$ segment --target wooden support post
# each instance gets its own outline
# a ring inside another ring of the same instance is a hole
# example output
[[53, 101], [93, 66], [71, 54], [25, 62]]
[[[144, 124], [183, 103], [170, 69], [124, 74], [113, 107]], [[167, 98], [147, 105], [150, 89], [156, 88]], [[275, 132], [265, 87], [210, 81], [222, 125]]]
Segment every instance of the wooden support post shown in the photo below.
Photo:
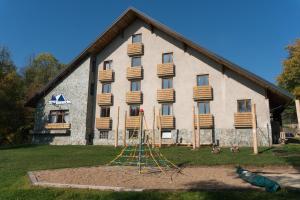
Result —
[[153, 121], [152, 126], [153, 124], [152, 131], [152, 148], [156, 147], [155, 146], [155, 105], [153, 108]]
[[256, 106], [254, 103], [252, 106], [252, 125], [253, 141], [253, 150], [255, 155], [258, 154], [258, 150], [257, 137], [257, 130], [256, 115]]
[[296, 99], [295, 102], [296, 106], [296, 110], [298, 122], [298, 130], [300, 130], [300, 100], [298, 99]]
[[195, 111], [194, 104], [192, 109], [193, 111], [192, 121], [193, 125], [192, 123], [193, 136], [192, 138], [193, 142], [192, 140], [193, 148], [194, 150], [196, 147], [196, 139], [195, 124]]
[[159, 109], [158, 121], [159, 127], [159, 148], [161, 148], [162, 144], [162, 135], [161, 126], [162, 128], [161, 123], [161, 109]]
[[118, 135], [119, 121], [119, 112], [120, 108], [118, 105], [117, 112], [117, 120], [115, 134], [115, 147], [119, 146], [118, 145]]
[[127, 111], [125, 111], [125, 119], [124, 123], [123, 136], [123, 143], [124, 147], [127, 146], [126, 143], [126, 125], [127, 115]]
[[197, 105], [197, 117], [196, 115], [197, 121], [197, 127], [196, 142], [196, 147], [200, 147], [200, 122], [199, 113], [200, 115], [199, 111], [199, 107]]

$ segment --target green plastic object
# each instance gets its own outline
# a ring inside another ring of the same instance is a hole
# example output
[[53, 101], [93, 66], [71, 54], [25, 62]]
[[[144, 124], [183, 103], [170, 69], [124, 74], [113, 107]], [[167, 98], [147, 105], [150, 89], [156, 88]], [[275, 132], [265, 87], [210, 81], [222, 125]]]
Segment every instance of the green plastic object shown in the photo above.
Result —
[[265, 190], [268, 192], [275, 192], [279, 190], [280, 190], [280, 185], [276, 182], [268, 178], [251, 172], [240, 167], [237, 167], [236, 171], [240, 178], [253, 185], [261, 187], [265, 187]]

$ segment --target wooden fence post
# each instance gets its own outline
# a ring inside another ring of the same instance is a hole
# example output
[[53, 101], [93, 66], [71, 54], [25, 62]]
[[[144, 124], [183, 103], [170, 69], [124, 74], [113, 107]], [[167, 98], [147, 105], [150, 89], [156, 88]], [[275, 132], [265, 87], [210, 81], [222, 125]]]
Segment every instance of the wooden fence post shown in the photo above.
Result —
[[126, 145], [126, 125], [127, 115], [127, 111], [125, 111], [125, 119], [124, 123], [123, 136], [123, 144], [125, 148]]
[[118, 105], [117, 114], [117, 121], [115, 133], [115, 147], [119, 146], [118, 145], [118, 135], [119, 121], [119, 112], [120, 108]]
[[196, 140], [196, 146], [199, 147], [200, 147], [200, 120], [199, 113], [200, 115], [199, 111], [199, 107], [197, 105], [197, 117], [196, 115], [197, 121], [197, 132], [196, 137], [197, 135]]
[[161, 110], [159, 109], [158, 119], [159, 129], [159, 148], [161, 148], [162, 144], [162, 137], [161, 126], [162, 128], [161, 123]]
[[153, 124], [152, 131], [152, 148], [156, 147], [155, 146], [155, 105], [153, 108], [153, 121], [152, 126]]
[[192, 110], [193, 110], [192, 123], [193, 123], [192, 126], [193, 132], [193, 136], [192, 140], [194, 141], [192, 141], [193, 147], [194, 150], [196, 147], [196, 139], [195, 124], [195, 111], [194, 104]]
[[252, 106], [252, 125], [253, 141], [253, 150], [255, 155], [258, 154], [258, 150], [257, 137], [257, 130], [256, 115], [256, 106], [254, 103]]

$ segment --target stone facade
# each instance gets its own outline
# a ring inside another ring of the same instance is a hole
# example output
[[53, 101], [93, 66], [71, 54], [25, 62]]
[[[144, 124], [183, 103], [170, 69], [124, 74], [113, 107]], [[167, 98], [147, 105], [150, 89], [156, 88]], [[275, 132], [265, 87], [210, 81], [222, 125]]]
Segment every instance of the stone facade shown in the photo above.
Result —
[[[235, 129], [234, 124], [234, 114], [237, 110], [237, 99], [249, 99], [256, 104], [257, 111], [258, 139], [259, 145], [266, 146], [271, 144], [271, 134], [269, 101], [265, 96], [265, 89], [253, 82], [228, 69], [224, 70], [221, 65], [192, 49], [184, 46], [184, 44], [157, 29], [152, 30], [149, 25], [140, 20], [136, 20], [100, 52], [96, 57], [96, 74], [103, 66], [105, 60], [113, 60], [114, 80], [111, 85], [111, 91], [113, 95], [113, 104], [110, 111], [110, 115], [112, 119], [112, 128], [109, 132], [108, 139], [99, 139], [99, 130], [95, 128], [96, 118], [100, 116], [100, 108], [95, 101], [96, 95], [101, 93], [102, 84], [98, 80], [98, 76], [91, 76], [90, 69], [90, 59], [88, 59], [41, 100], [37, 106], [34, 142], [38, 143], [63, 144], [86, 144], [87, 121], [94, 120], [93, 127], [93, 145], [113, 145], [117, 119], [117, 110], [120, 106], [119, 129], [119, 144], [122, 145], [122, 136], [125, 118], [124, 113], [129, 111], [129, 107], [126, 103], [126, 94], [130, 89], [130, 82], [126, 77], [126, 70], [130, 65], [131, 59], [127, 54], [127, 45], [131, 43], [131, 36], [138, 33], [142, 34], [142, 42], [144, 46], [144, 53], [142, 60], [144, 75], [141, 81], [141, 89], [143, 93], [143, 102], [141, 106], [145, 112], [146, 126], [153, 128], [153, 107], [157, 115], [162, 105], [157, 102], [156, 95], [157, 89], [161, 89], [161, 80], [157, 75], [157, 70], [156, 66], [162, 62], [162, 53], [172, 52], [175, 66], [175, 75], [173, 79], [173, 87], [175, 91], [175, 101], [173, 105], [173, 114], [176, 119], [176, 128], [171, 131], [172, 139], [163, 139], [163, 143], [170, 144], [182, 144], [191, 145], [193, 136], [192, 111], [197, 104], [193, 99], [193, 88], [196, 84], [196, 76], [202, 74], [209, 74], [209, 83], [213, 89], [213, 98], [210, 102], [210, 110], [214, 117], [214, 129], [200, 129], [200, 144], [207, 144], [218, 143], [222, 146], [229, 146], [235, 144], [242, 146], [252, 146], [252, 129]], [[71, 129], [69, 135], [62, 135], [48, 134], [43, 127], [50, 110], [59, 108], [48, 104], [51, 95], [63, 93], [72, 103], [61, 108], [70, 110]], [[95, 83], [95, 95], [88, 101], [89, 87], [91, 82]], [[159, 134], [156, 129], [156, 142]], [[127, 138], [127, 142], [132, 141]]]

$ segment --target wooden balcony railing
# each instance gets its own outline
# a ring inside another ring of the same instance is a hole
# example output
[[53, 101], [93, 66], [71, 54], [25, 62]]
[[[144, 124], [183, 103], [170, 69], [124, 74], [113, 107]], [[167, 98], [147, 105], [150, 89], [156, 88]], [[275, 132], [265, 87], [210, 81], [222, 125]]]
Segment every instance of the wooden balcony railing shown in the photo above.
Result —
[[172, 115], [162, 115], [164, 116], [160, 116], [160, 121], [162, 130], [163, 129], [175, 129], [175, 117]]
[[159, 103], [168, 102], [174, 102], [175, 100], [175, 90], [171, 88], [169, 89], [161, 89], [157, 90], [157, 100]]
[[111, 106], [113, 101], [113, 97], [112, 93], [100, 93], [102, 94], [98, 94], [97, 97], [97, 101], [98, 105], [103, 106]]
[[142, 79], [143, 77], [143, 68], [141, 67], [128, 67], [127, 70], [127, 78], [128, 80], [137, 79]]
[[213, 96], [212, 87], [208, 85], [206, 86], [195, 86], [193, 89], [193, 98], [195, 101], [204, 100], [212, 100], [213, 98]]
[[165, 63], [163, 64], [158, 64], [157, 67], [157, 75], [158, 77], [173, 76], [175, 75], [175, 68], [173, 63]]
[[143, 45], [142, 43], [135, 43], [131, 44], [128, 44], [127, 48], [127, 52], [128, 56], [144, 55], [142, 54], [144, 53], [143, 50], [144, 50]]
[[71, 128], [71, 124], [69, 123], [47, 123], [45, 126], [46, 129], [69, 129]]
[[126, 128], [129, 129], [134, 129], [138, 130], [140, 125], [140, 116], [130, 116], [126, 118]]
[[129, 91], [131, 92], [127, 92], [126, 97], [126, 103], [129, 104], [142, 104], [142, 96], [143, 96], [141, 91]]
[[197, 119], [199, 119], [199, 123], [200, 121], [199, 126], [201, 128], [212, 128], [214, 125], [213, 115], [209, 114], [200, 114], [197, 116], [198, 115], [194, 115], [194, 125], [196, 129], [197, 127]]
[[100, 70], [99, 73], [99, 81], [104, 82], [112, 82], [113, 80], [113, 70], [109, 69], [110, 70]]
[[109, 117], [99, 117], [101, 118], [96, 118], [96, 128], [102, 130], [111, 130], [112, 126], [112, 119]]
[[251, 128], [252, 126], [252, 113], [250, 112], [239, 112], [234, 114], [234, 123], [236, 128]]

